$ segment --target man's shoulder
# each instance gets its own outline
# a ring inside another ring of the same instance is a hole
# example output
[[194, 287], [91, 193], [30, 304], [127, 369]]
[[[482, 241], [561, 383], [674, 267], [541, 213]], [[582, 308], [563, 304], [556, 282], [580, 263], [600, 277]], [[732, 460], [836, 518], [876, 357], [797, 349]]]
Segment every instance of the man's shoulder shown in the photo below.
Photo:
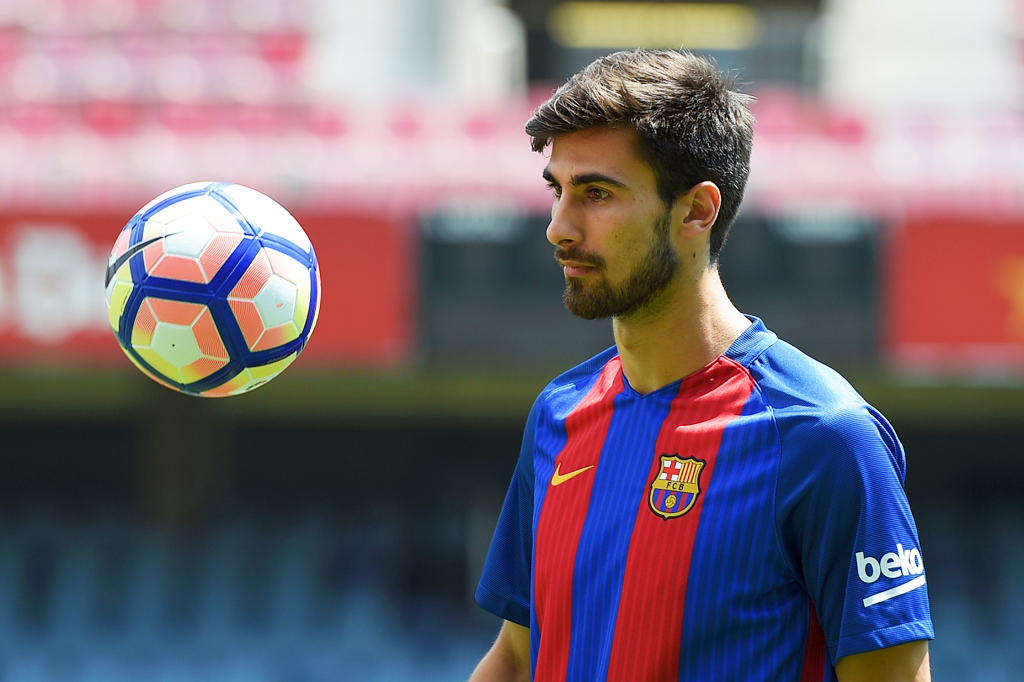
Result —
[[866, 403], [848, 381], [832, 368], [810, 357], [769, 330], [760, 319], [751, 316], [752, 325], [729, 347], [726, 356], [744, 367], [756, 384], [765, 401], [778, 419], [798, 414], [804, 417], [816, 415], [826, 419], [831, 413], [865, 409]]
[[577, 389], [593, 382], [609, 362], [619, 356], [616, 346], [612, 346], [557, 376], [541, 392], [540, 397], [549, 396], [565, 389]]
[[854, 453], [864, 454], [873, 451], [889, 460], [901, 471], [904, 467], [902, 448], [892, 427], [880, 412], [866, 401], [842, 375], [830, 367], [812, 358], [784, 341], [777, 341], [751, 363], [749, 369], [774, 416], [787, 460], [802, 460], [809, 458], [833, 465]]
[[608, 363], [618, 357], [617, 347], [612, 346], [552, 379], [539, 394], [535, 402], [535, 410], [540, 407], [552, 402], [560, 402], [564, 400], [570, 395], [585, 393], [591, 387]]
[[787, 411], [791, 408], [802, 408], [798, 411], [818, 411], [824, 414], [852, 409], [863, 409], [868, 404], [844, 376], [829, 366], [811, 357], [785, 341], [779, 339], [750, 362], [748, 368], [752, 376], [775, 410]]

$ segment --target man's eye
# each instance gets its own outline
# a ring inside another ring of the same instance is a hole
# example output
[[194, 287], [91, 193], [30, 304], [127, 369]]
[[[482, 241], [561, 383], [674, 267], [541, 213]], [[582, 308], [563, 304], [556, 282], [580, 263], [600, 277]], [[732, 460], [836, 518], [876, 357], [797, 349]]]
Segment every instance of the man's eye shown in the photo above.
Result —
[[603, 200], [607, 198], [611, 195], [605, 190], [598, 188], [591, 188], [588, 192], [589, 197], [594, 200]]
[[560, 198], [562, 193], [562, 187], [555, 185], [548, 185], [548, 187], [552, 192], [555, 198]]

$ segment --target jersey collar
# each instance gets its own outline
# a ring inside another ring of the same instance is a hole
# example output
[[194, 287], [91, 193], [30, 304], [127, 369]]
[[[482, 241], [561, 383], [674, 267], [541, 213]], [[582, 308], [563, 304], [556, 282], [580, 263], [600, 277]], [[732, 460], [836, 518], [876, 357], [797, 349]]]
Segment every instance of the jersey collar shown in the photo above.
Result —
[[747, 367], [766, 349], [778, 340], [777, 335], [767, 329], [761, 319], [750, 315], [745, 315], [752, 323], [733, 343], [723, 355]]

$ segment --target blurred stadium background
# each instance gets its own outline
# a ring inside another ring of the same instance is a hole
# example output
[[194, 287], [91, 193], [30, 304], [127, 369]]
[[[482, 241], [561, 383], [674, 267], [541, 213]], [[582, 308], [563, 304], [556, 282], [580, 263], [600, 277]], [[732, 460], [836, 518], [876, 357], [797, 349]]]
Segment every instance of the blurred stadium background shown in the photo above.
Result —
[[[685, 46], [718, 59], [755, 93], [758, 131], [748, 198], [723, 259], [723, 278], [736, 303], [799, 347], [842, 370], [895, 424], [909, 453], [907, 488], [919, 522], [938, 638], [931, 648], [936, 681], [1024, 680], [1024, 69], [1024, 4], [1016, 0], [756, 0], [744, 3], [641, 3], [468, 0], [0, 0], [0, 682], [188, 680], [230, 682], [463, 680], [488, 645], [499, 624], [472, 604], [471, 596], [534, 395], [553, 375], [612, 343], [609, 324], [576, 321], [560, 307], [561, 278], [543, 234], [549, 199], [521, 125], [556, 84], [595, 57], [622, 46]], [[103, 264], [117, 231], [143, 202], [172, 187], [194, 180], [226, 180], [260, 189], [291, 209], [314, 241], [323, 269], [323, 305], [319, 326], [303, 356], [283, 376], [252, 394], [219, 402], [187, 398], [157, 386], [129, 365], [108, 329], [101, 295]]]

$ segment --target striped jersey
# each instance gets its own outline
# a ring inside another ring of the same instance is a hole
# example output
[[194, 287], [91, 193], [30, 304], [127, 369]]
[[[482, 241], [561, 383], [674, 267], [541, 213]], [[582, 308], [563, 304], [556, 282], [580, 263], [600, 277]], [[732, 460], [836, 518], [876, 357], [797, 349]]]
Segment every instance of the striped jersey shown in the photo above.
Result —
[[532, 679], [538, 682], [835, 681], [834, 664], [843, 656], [933, 637], [919, 536], [903, 489], [906, 457], [890, 424], [835, 372], [794, 349], [755, 319], [725, 354], [691, 376], [642, 396], [629, 387], [614, 347], [552, 381], [535, 401], [525, 431], [522, 449], [476, 593], [478, 604], [500, 617], [530, 628]]

